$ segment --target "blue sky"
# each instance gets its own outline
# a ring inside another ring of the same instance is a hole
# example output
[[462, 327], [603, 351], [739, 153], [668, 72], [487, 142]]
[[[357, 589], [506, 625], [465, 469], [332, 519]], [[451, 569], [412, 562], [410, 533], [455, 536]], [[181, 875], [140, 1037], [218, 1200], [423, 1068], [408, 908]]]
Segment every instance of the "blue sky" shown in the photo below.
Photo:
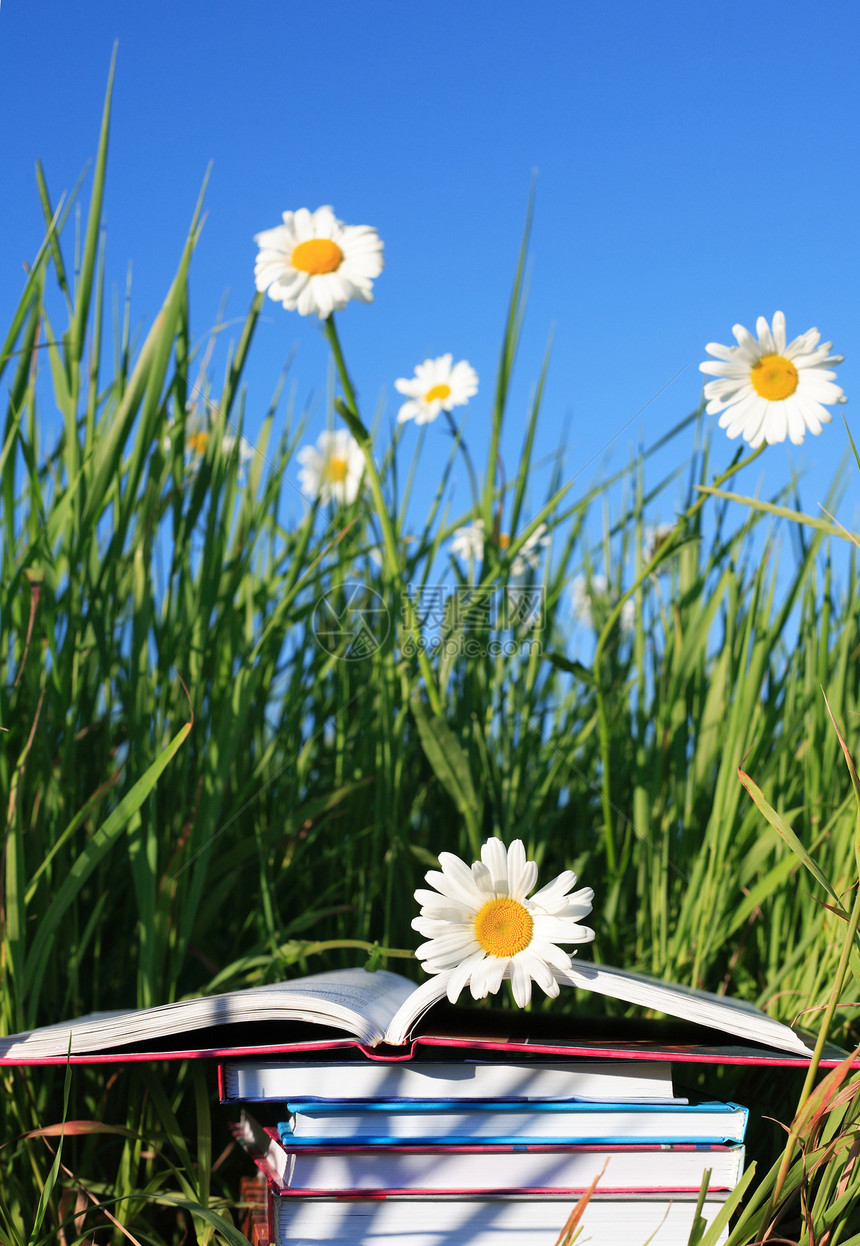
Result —
[[[848, 4], [719, 5], [495, 1], [418, 3], [332, 0], [324, 6], [269, 0], [244, 3], [56, 4], [40, 0], [5, 0], [0, 11], [0, 115], [3, 137], [4, 199], [0, 310], [7, 323], [43, 233], [33, 163], [41, 158], [53, 198], [70, 189], [95, 148], [112, 45], [119, 42], [106, 202], [109, 280], [122, 291], [128, 260], [134, 262], [133, 322], [148, 327], [171, 280], [207, 164], [215, 162], [206, 198], [208, 218], [192, 267], [192, 323], [202, 338], [227, 292], [227, 317], [243, 318], [253, 295], [254, 233], [279, 223], [282, 210], [330, 203], [343, 221], [378, 227], [387, 261], [371, 306], [353, 304], [338, 317], [342, 342], [368, 420], [381, 400], [392, 419], [399, 401], [392, 384], [424, 358], [449, 351], [476, 367], [482, 386], [469, 408], [467, 440], [481, 465], [504, 315], [533, 175], [537, 181], [529, 307], [504, 447], [507, 475], [515, 474], [524, 412], [552, 327], [554, 343], [537, 456], [553, 451], [569, 417], [567, 473], [583, 483], [626, 462], [635, 443], [651, 443], [698, 403], [706, 341], [731, 342], [731, 324], [784, 310], [790, 338], [815, 324], [846, 358], [838, 378], [850, 400], [858, 390], [858, 140], [857, 9]], [[248, 370], [250, 439], [291, 349], [298, 398], [325, 392], [327, 355], [319, 324], [268, 301]], [[773, 447], [758, 462], [747, 485], [770, 492], [801, 468], [805, 508], [816, 509], [847, 443], [838, 410], [833, 423], [799, 450]], [[449, 444], [440, 423], [428, 431], [427, 490]], [[735, 448], [717, 431], [714, 465], [726, 466]], [[536, 478], [531, 507], [543, 502], [545, 483]], [[309, 431], [314, 438], [326, 422], [321, 406]], [[840, 513], [850, 522], [855, 510], [849, 495]], [[671, 518], [671, 495], [654, 517]]]

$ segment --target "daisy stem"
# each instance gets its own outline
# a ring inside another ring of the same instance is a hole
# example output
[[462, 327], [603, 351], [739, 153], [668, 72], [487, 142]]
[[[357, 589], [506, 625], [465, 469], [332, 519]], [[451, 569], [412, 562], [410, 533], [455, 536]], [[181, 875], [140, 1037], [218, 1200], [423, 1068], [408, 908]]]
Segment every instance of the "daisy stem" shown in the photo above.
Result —
[[358, 417], [358, 406], [353, 386], [347, 370], [334, 319], [333, 313], [323, 321], [323, 327], [333, 352], [341, 383], [346, 401], [354, 415]]
[[398, 554], [397, 540], [382, 490], [382, 485], [372, 452], [370, 437], [360, 420], [356, 396], [346, 366], [332, 313], [324, 322], [324, 329], [332, 349], [344, 394], [345, 404], [352, 418], [349, 422], [353, 433], [357, 431], [361, 434], [356, 438], [364, 455], [367, 474], [383, 533], [386, 557], [392, 579], [399, 583], [403, 575]]
[[376, 942], [357, 939], [333, 939], [323, 941], [296, 943], [290, 947], [291, 955], [296, 959], [324, 953], [333, 950], [346, 948], [364, 950], [370, 955], [411, 960], [415, 959], [415, 949], [409, 949], [381, 946]]
[[463, 439], [462, 430], [458, 428], [450, 411], [443, 408], [443, 412], [446, 418], [455, 442], [455, 447], [461, 449], [469, 474], [474, 508], [478, 507], [478, 490], [476, 473], [467, 447]]
[[[616, 870], [617, 857], [612, 818], [615, 809], [611, 795], [611, 769], [609, 720], [604, 695], [602, 667], [605, 650], [625, 604], [661, 562], [670, 556], [685, 533], [687, 522], [701, 509], [709, 495], [703, 494], [678, 518], [673, 532], [656, 552], [629, 589], [621, 595], [612, 608], [598, 639], [593, 662], [593, 667], [598, 715], [599, 735], [602, 769], [601, 798], [605, 832], [607, 867], [611, 874]], [[735, 474], [755, 461], [765, 449], [764, 443], [744, 459], [740, 459], [740, 451], [727, 470], [714, 479], [714, 487], [719, 487]]]
[[364, 454], [367, 476], [383, 533], [385, 562], [390, 582], [394, 585], [400, 598], [401, 612], [408, 635], [414, 637], [419, 666], [423, 675], [430, 705], [435, 715], [441, 713], [441, 701], [425, 649], [420, 640], [417, 618], [413, 601], [403, 584], [403, 570], [398, 552], [398, 543], [391, 517], [383, 493], [382, 484], [372, 451], [371, 438], [360, 417], [355, 393], [348, 373], [332, 313], [323, 323], [325, 333], [332, 349], [345, 400], [340, 410]]

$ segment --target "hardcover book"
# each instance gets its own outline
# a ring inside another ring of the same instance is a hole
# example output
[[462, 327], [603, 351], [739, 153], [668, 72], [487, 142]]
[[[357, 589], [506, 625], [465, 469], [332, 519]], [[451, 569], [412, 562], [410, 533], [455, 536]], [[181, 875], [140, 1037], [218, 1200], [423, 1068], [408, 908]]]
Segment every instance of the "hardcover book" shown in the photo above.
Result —
[[[565, 1197], [484, 1197], [480, 1199], [434, 1198], [275, 1198], [274, 1203], [275, 1246], [353, 1246], [357, 1243], [372, 1242], [377, 1246], [497, 1246], [502, 1241], [508, 1246], [555, 1246], [575, 1201]], [[697, 1196], [659, 1193], [624, 1197], [593, 1194], [581, 1218], [582, 1240], [592, 1246], [617, 1246], [621, 1243], [649, 1242], [649, 1246], [687, 1246], [697, 1211]], [[723, 1210], [726, 1194], [721, 1191], [709, 1191], [699, 1210], [703, 1220], [710, 1225]], [[724, 1243], [729, 1232], [726, 1227], [717, 1240]]]
[[466, 1104], [452, 1100], [420, 1105], [384, 1100], [361, 1105], [312, 1101], [290, 1102], [287, 1118], [279, 1123], [280, 1138], [285, 1149], [359, 1144], [366, 1146], [419, 1143], [423, 1145], [465, 1144], [512, 1145], [523, 1142], [631, 1144], [641, 1142], [650, 1144], [671, 1143], [719, 1144], [743, 1141], [749, 1111], [733, 1103], [714, 1102], [656, 1105], [582, 1103], [553, 1101], [532, 1103], [499, 1100]]
[[351, 1147], [286, 1151], [279, 1195], [349, 1192], [480, 1194], [485, 1193], [545, 1193], [582, 1194], [598, 1176], [601, 1192], [674, 1191], [698, 1192], [706, 1171], [710, 1173], [708, 1189], [733, 1189], [743, 1172], [744, 1146], [636, 1145], [547, 1146], [540, 1144], [517, 1144], [508, 1146]]
[[[0, 1039], [0, 1064], [118, 1061], [153, 1058], [177, 1058], [344, 1050], [358, 1047], [368, 1056], [409, 1059], [419, 1046], [470, 1047], [551, 1053], [555, 1055], [660, 1058], [653, 1041], [593, 1040], [578, 1017], [497, 1011], [495, 1015], [444, 1004], [425, 1022], [425, 1014], [441, 1001], [445, 986], [434, 976], [419, 986], [393, 972], [357, 969], [322, 973], [269, 986], [185, 1000], [141, 1010], [95, 1014]], [[710, 1030], [711, 1052], [707, 1038], [664, 1043], [662, 1058], [806, 1064], [812, 1052], [808, 1041], [750, 1004], [596, 964], [575, 961], [569, 970], [554, 970], [560, 982], [665, 1013]], [[831, 1048], [824, 1063], [837, 1063], [845, 1054]]]
[[482, 1058], [473, 1057], [447, 1062], [426, 1059], [382, 1061], [363, 1058], [344, 1060], [264, 1061], [249, 1059], [224, 1062], [219, 1068], [222, 1103], [303, 1100], [354, 1102], [385, 1100], [406, 1103], [445, 1099], [463, 1102], [496, 1098], [536, 1103], [547, 1100], [642, 1102], [687, 1102], [674, 1097], [670, 1063], [654, 1061], [583, 1061], [497, 1060], [492, 1051], [485, 1051]]

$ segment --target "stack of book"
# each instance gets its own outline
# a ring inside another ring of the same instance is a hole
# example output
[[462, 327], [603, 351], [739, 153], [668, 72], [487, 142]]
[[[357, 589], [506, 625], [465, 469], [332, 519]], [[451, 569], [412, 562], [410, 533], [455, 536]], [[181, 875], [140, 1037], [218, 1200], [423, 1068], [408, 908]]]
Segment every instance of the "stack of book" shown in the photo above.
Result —
[[[502, 1240], [515, 1246], [554, 1246], [579, 1199], [589, 1193], [578, 1222], [592, 1243], [653, 1242], [655, 1246], [686, 1243], [697, 1214], [708, 1224], [718, 1216], [742, 1171], [747, 1110], [732, 1104], [690, 1101], [674, 1096], [670, 1064], [649, 1061], [517, 1062], [499, 1059], [381, 1063], [365, 1059], [336, 1062], [226, 1062], [221, 1069], [222, 1101], [244, 1107], [233, 1132], [266, 1177], [270, 1192], [270, 1240], [278, 1246], [361, 1246], [490, 1246]], [[249, 1108], [271, 1123], [262, 1126]], [[699, 1196], [707, 1172], [706, 1194]]]
[[[686, 1063], [805, 1067], [812, 1053], [808, 1040], [747, 1004], [576, 959], [569, 970], [556, 972], [560, 982], [664, 1013], [668, 1021], [590, 1019], [582, 1013], [469, 1010], [444, 1002], [444, 983], [432, 978], [418, 987], [397, 973], [357, 969], [324, 973], [266, 986], [113, 1014], [96, 1014], [0, 1039], [0, 1065], [103, 1063], [198, 1059], [218, 1060], [220, 1097], [239, 1118], [236, 1131], [264, 1174], [270, 1213], [248, 1216], [257, 1243], [396, 1246], [553, 1246], [572, 1212], [592, 1242], [686, 1243], [698, 1215], [725, 1236], [731, 1190], [742, 1180], [745, 1110], [734, 1105], [678, 1101], [672, 1078]], [[820, 1067], [838, 1065], [846, 1053], [828, 1047]]]

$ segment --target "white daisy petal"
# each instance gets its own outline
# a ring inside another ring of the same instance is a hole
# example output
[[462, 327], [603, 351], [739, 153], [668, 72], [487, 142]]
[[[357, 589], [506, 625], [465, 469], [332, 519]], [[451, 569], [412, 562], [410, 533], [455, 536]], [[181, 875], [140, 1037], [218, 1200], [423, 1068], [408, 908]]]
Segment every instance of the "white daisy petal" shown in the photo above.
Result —
[[594, 893], [592, 888], [583, 888], [567, 897], [565, 914], [571, 916], [585, 916], [592, 910]]
[[[451, 956], [459, 957], [469, 950], [474, 950], [475, 944], [474, 929], [465, 930], [459, 929], [445, 933], [436, 932], [431, 936], [426, 944], [421, 945], [418, 951], [419, 958], [429, 957], [435, 960], [447, 959]], [[415, 926], [419, 933], [425, 933], [421, 927]], [[414, 920], [421, 923], [424, 919], [420, 917]]]
[[509, 963], [506, 958], [488, 956], [472, 968], [470, 976], [470, 990], [473, 998], [477, 1000], [498, 992], [507, 973]]
[[414, 400], [410, 400], [402, 405], [398, 412], [397, 421], [401, 423], [417, 417], [420, 413], [420, 404]]
[[515, 841], [508, 850], [500, 840], [493, 838], [485, 842], [481, 849], [481, 859], [484, 865], [490, 873], [492, 880], [492, 889], [497, 896], [508, 894], [508, 862], [509, 856], [515, 859], [518, 849], [525, 860], [523, 845], [520, 841]]
[[[438, 857], [444, 876], [453, 885], [461, 889], [467, 903], [470, 899], [482, 904], [483, 900], [480, 889], [476, 884], [475, 875], [472, 869], [453, 853], [441, 852]], [[429, 874], [427, 878], [429, 882]]]
[[830, 381], [814, 376], [804, 387], [804, 395], [817, 402], [832, 405], [838, 404], [841, 394], [841, 389]]
[[777, 310], [770, 326], [765, 317], [759, 317], [756, 324], [758, 340], [739, 323], [732, 330], [738, 345], [733, 348], [710, 342], [705, 349], [718, 361], [708, 360], [699, 365], [702, 372], [718, 379], [705, 383], [704, 390], [707, 414], [720, 415], [719, 424], [732, 439], [741, 435], [754, 448], [784, 441], [788, 436], [794, 444], [802, 444], [807, 431], [816, 436], [832, 417], [824, 407], [844, 402], [845, 397], [827, 366], [843, 360], [830, 355], [832, 343], [820, 344], [820, 332], [815, 328], [809, 329], [786, 346], [785, 314]]
[[536, 937], [556, 945], [586, 942], [592, 942], [595, 933], [589, 928], [581, 925], [566, 915], [558, 914], [550, 919], [546, 919], [546, 924], [536, 925]]
[[[525, 971], [533, 981], [537, 983], [546, 994], [551, 997], [556, 997], [559, 992], [557, 980], [542, 954], [538, 954], [530, 948], [517, 957], [516, 961]], [[570, 964], [569, 957], [564, 957], [567, 963], [565, 967], [569, 968]]]
[[[430, 940], [436, 939], [450, 934], [459, 933], [472, 937], [472, 921], [461, 921], [458, 914], [452, 920], [436, 917], [431, 918], [423, 915], [413, 920], [413, 928]], [[425, 908], [421, 913], [427, 913]]]
[[737, 341], [740, 348], [745, 351], [751, 356], [755, 357], [759, 349], [759, 344], [749, 331], [743, 325], [735, 324], [732, 329], [733, 334]]
[[767, 420], [765, 431], [765, 438], [768, 444], [775, 444], [785, 440], [788, 429], [788, 423], [786, 413], [786, 405], [784, 401], [777, 404], [773, 404]]
[[464, 886], [444, 873], [437, 871], [429, 871], [425, 876], [426, 881], [444, 896], [458, 904], [463, 904], [472, 914], [481, 901], [479, 892], [470, 876], [468, 885]]
[[524, 962], [521, 958], [517, 957], [513, 961], [510, 968], [510, 976], [514, 998], [519, 1007], [526, 1007], [531, 1001], [531, 984], [532, 980]]
[[526, 897], [534, 887], [537, 880], [537, 864], [532, 861], [527, 861], [524, 846], [521, 840], [516, 840], [510, 846], [508, 853], [508, 895], [523, 904]]
[[816, 355], [820, 352], [827, 353], [830, 349], [833, 343], [825, 343], [819, 347], [820, 333], [815, 327], [798, 336], [781, 352], [790, 358], [806, 355]]
[[464, 988], [470, 980], [472, 973], [477, 971], [478, 966], [485, 958], [485, 953], [481, 950], [465, 958], [452, 972], [447, 987], [447, 996], [451, 1003], [456, 1003], [457, 999]]
[[786, 419], [789, 438], [793, 444], [802, 444], [808, 421], [810, 431], [816, 433], [820, 431], [820, 426], [815, 428], [811, 419], [804, 420], [804, 415], [795, 404], [786, 403]]
[[[736, 348], [727, 346], [717, 343], [707, 343], [705, 348], [707, 352], [717, 357], [717, 358], [728, 362], [733, 360]], [[699, 365], [701, 369], [704, 365]]]
[[422, 906], [422, 911], [430, 918], [455, 922], [462, 922], [469, 921], [473, 915], [471, 906], [460, 904], [434, 892], [421, 889], [415, 892], [415, 898]]
[[548, 906], [554, 904], [565, 896], [576, 883], [577, 877], [573, 871], [565, 870], [531, 897], [532, 904]]
[[496, 895], [492, 873], [482, 861], [475, 861], [471, 867], [473, 879], [477, 889], [479, 897], [476, 903], [474, 911]]
[[705, 374], [710, 375], [729, 378], [733, 377], [746, 378], [749, 370], [747, 364], [736, 360], [724, 362], [718, 360], [712, 361], [708, 360], [700, 363], [699, 370]]
[[[776, 349], [769, 325], [765, 317], [759, 316], [756, 323], [756, 329], [758, 336], [758, 345], [763, 354], [775, 353]], [[776, 323], [776, 316], [773, 321]], [[777, 317], [781, 314], [777, 312]]]
[[535, 940], [530, 948], [535, 954], [540, 956], [541, 960], [560, 969], [566, 969], [570, 967], [570, 956], [554, 943], [547, 940]]

